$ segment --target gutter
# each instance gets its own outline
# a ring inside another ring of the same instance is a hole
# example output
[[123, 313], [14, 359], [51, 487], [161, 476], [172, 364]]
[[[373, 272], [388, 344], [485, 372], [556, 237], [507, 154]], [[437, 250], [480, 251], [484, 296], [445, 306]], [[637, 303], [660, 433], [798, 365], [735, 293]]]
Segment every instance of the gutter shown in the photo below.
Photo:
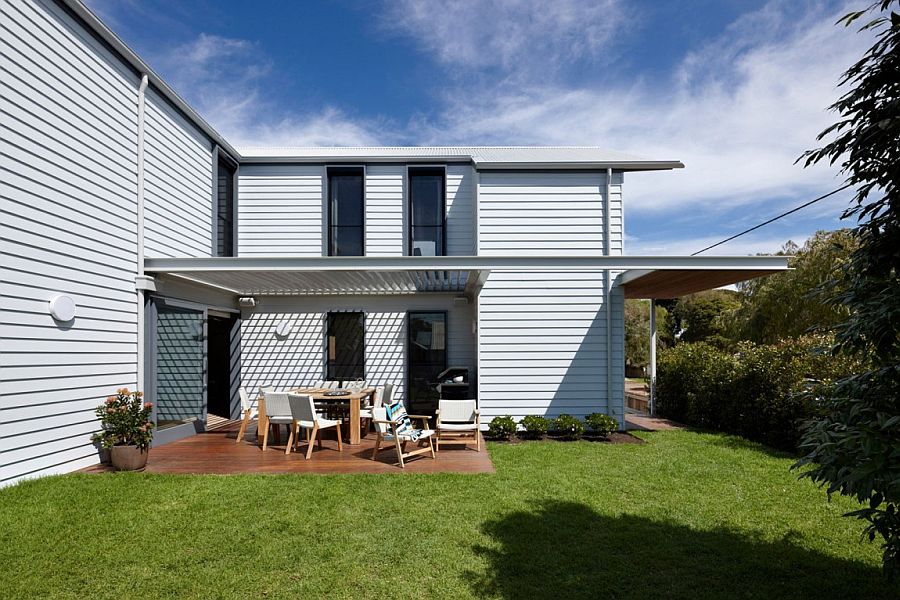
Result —
[[[612, 410], [612, 378], [611, 374], [612, 362], [611, 356], [612, 352], [611, 318], [612, 304], [612, 270], [608, 268], [605, 271], [605, 299], [604, 297], [606, 324], [606, 366], [607, 410]], [[604, 255], [608, 257], [611, 253], [611, 247], [610, 198], [612, 169], [607, 167], [606, 174], [604, 200]], [[624, 430], [624, 407], [620, 425]]]
[[138, 391], [143, 391], [146, 377], [144, 359], [145, 333], [145, 291], [155, 291], [155, 283], [153, 278], [145, 275], [144, 262], [145, 230], [144, 221], [145, 189], [145, 154], [144, 150], [145, 128], [145, 95], [149, 82], [149, 77], [143, 73], [138, 91], [137, 106], [137, 147], [136, 164], [137, 186], [136, 195], [137, 203], [136, 214], [137, 218], [136, 243], [137, 264], [136, 268], [135, 287], [137, 295], [137, 344], [136, 387]]

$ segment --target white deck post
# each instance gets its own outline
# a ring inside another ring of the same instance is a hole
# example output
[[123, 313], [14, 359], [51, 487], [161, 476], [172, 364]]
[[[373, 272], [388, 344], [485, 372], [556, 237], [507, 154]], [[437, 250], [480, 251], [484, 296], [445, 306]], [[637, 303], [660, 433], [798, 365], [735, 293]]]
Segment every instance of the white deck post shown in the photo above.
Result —
[[650, 412], [651, 416], [655, 416], [656, 412], [656, 359], [657, 335], [657, 328], [655, 310], [656, 307], [654, 298], [650, 302], [650, 392]]

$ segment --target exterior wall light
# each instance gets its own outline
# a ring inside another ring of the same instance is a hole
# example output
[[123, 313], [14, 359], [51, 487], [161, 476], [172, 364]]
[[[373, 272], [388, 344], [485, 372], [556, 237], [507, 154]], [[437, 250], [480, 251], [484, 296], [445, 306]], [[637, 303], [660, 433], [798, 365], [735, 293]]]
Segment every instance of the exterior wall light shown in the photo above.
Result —
[[76, 304], [72, 297], [67, 295], [59, 295], [52, 298], [49, 302], [49, 311], [54, 320], [61, 322], [67, 322], [73, 320], [76, 315]]

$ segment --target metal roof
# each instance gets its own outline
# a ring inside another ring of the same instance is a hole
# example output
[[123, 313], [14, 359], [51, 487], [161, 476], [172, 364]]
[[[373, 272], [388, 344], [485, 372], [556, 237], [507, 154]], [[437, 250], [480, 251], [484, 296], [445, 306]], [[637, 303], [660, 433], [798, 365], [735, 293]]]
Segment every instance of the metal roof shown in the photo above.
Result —
[[[705, 289], [787, 269], [788, 256], [697, 257], [611, 256], [582, 256], [552, 257], [504, 256], [380, 257], [309, 257], [145, 258], [145, 271], [150, 274], [173, 276], [221, 289], [243, 296], [262, 295], [375, 295], [429, 293], [453, 293], [474, 296], [493, 270], [516, 271], [577, 271], [611, 269], [624, 271], [617, 282], [625, 288], [626, 297], [672, 297], [667, 295], [643, 295], [670, 292], [682, 281], [692, 282], [689, 294], [698, 282], [707, 285]], [[657, 273], [669, 273], [668, 288], [661, 287]], [[643, 286], [649, 282], [657, 286]]]
[[655, 170], [683, 168], [683, 164], [676, 160], [650, 160], [593, 146], [429, 146], [349, 147], [239, 147], [243, 162], [358, 162], [363, 163], [396, 161], [413, 162], [463, 161], [472, 163], [479, 169], [522, 168], [613, 168], [621, 170]]

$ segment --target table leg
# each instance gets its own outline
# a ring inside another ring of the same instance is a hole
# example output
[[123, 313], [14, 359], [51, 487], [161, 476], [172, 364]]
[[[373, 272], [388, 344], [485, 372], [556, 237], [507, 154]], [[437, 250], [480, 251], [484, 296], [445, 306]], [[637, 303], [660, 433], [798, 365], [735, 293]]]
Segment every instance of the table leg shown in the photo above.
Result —
[[349, 443], [352, 445], [360, 445], [360, 407], [361, 399], [358, 397], [352, 397], [350, 400], [350, 439]]
[[258, 397], [258, 414], [257, 437], [257, 446], [262, 443], [264, 435], [268, 428], [268, 420], [266, 416], [265, 403], [264, 397]]

